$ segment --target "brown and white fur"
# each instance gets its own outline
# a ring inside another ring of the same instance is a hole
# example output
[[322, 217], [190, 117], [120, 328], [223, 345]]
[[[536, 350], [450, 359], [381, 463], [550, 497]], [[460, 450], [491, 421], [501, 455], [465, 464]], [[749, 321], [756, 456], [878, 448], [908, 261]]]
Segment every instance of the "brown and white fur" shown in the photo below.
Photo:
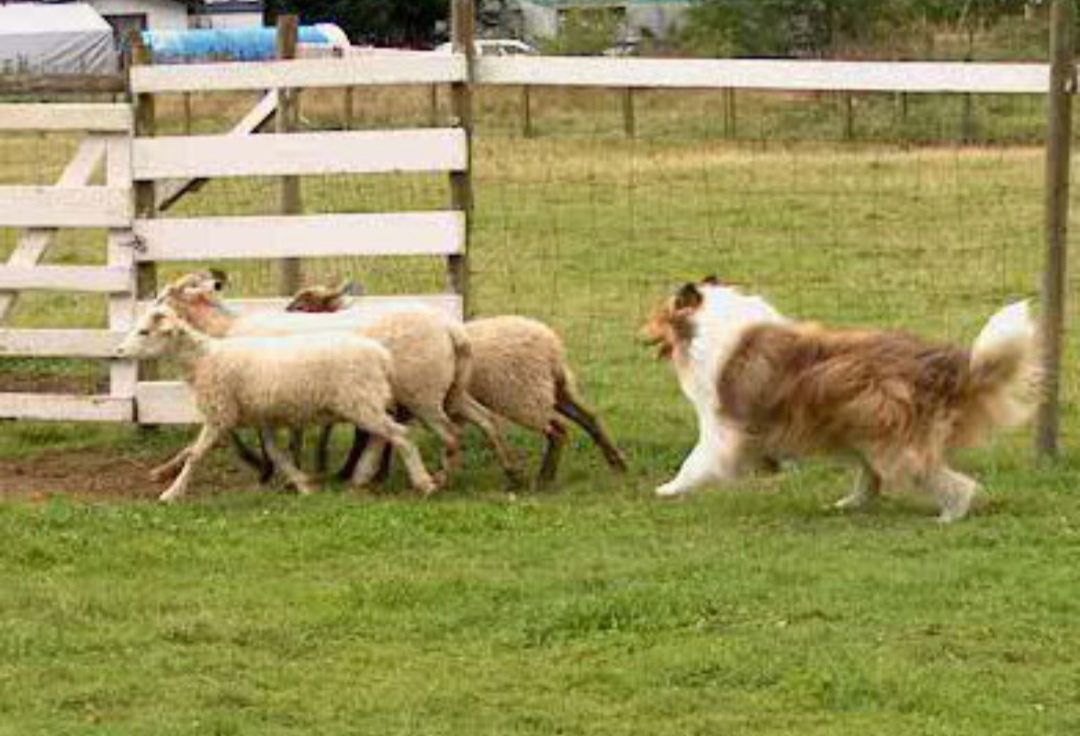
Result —
[[836, 504], [845, 509], [863, 506], [882, 490], [913, 485], [937, 495], [943, 524], [964, 517], [979, 486], [974, 480], [949, 467], [945, 453], [952, 448], [973, 445], [995, 428], [1020, 424], [1030, 417], [1038, 392], [1037, 333], [1025, 301], [1007, 306], [992, 317], [969, 350], [928, 341], [902, 332], [838, 328], [787, 319], [762, 298], [743, 294], [711, 278], [684, 286], [655, 311], [642, 332], [672, 361], [682, 390], [697, 410], [700, 439], [675, 478], [655, 490], [660, 497], [684, 494], [710, 481], [731, 481], [763, 459], [818, 454], [855, 455], [860, 467], [854, 490]]

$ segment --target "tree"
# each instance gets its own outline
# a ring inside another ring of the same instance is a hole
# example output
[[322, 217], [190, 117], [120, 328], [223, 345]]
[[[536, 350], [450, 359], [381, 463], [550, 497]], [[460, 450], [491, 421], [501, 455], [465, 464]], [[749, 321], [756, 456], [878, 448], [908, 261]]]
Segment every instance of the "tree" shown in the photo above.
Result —
[[423, 47], [431, 45], [438, 40], [435, 34], [436, 24], [449, 18], [449, 0], [410, 0], [406, 3], [395, 0], [272, 0], [270, 14], [296, 13], [305, 24], [324, 22], [335, 23], [340, 26], [354, 43], [368, 43], [391, 46]]
[[690, 9], [684, 40], [692, 50], [712, 55], [765, 56], [821, 55], [845, 43], [870, 43], [909, 32], [922, 22], [959, 25], [971, 29], [992, 25], [1003, 16], [1023, 13], [1026, 0], [703, 0]]

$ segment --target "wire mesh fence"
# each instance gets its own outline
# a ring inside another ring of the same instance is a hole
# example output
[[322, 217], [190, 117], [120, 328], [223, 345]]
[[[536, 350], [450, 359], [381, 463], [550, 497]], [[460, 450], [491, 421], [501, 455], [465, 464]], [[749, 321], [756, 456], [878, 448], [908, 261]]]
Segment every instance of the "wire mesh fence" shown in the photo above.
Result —
[[[653, 440], [664, 426], [688, 428], [690, 420], [668, 368], [655, 362], [637, 338], [637, 328], [649, 308], [675, 285], [711, 273], [765, 295], [794, 317], [902, 328], [961, 342], [970, 341], [984, 320], [1007, 299], [1036, 295], [1042, 255], [1044, 99], [1036, 96], [863, 95], [591, 89], [482, 87], [477, 90], [474, 171], [476, 206], [471, 246], [473, 302], [478, 315], [522, 313], [547, 321], [563, 335], [585, 391], [622, 441], [639, 453], [677, 453]], [[446, 88], [417, 87], [304, 91], [300, 119], [308, 130], [444, 126], [451, 119]], [[446, 175], [304, 176], [301, 186], [305, 212], [380, 212], [443, 209], [450, 202]], [[354, 278], [375, 294], [431, 292], [445, 288], [446, 269], [432, 258], [304, 259], [303, 274], [306, 284]], [[227, 131], [258, 101], [258, 95], [212, 93], [164, 96], [158, 102], [158, 134], [215, 133]], [[185, 196], [164, 217], [273, 214], [279, 210], [277, 179], [218, 179]], [[69, 136], [29, 136], [0, 143], [0, 175], [5, 183], [53, 182], [75, 145]], [[105, 300], [54, 294], [26, 295], [11, 316], [14, 326], [105, 326]], [[27, 375], [69, 375], [90, 394], [105, 375], [94, 362], [0, 359], [0, 390], [29, 390]], [[236, 296], [267, 296], [277, 291], [274, 263], [232, 262], [171, 264], [161, 269], [162, 282], [192, 268], [215, 265], [231, 271]], [[49, 257], [60, 262], [99, 263], [105, 250], [100, 232], [64, 233]], [[1065, 436], [1075, 438], [1076, 342], [1070, 340], [1064, 368]], [[15, 231], [0, 233], [0, 258], [14, 248]]]

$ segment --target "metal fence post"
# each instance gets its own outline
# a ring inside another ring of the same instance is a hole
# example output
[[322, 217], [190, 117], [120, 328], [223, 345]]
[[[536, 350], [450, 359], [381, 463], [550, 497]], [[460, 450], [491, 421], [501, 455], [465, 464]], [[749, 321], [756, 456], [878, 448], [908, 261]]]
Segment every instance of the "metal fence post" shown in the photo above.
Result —
[[1046, 242], [1042, 289], [1041, 327], [1043, 344], [1042, 366], [1045, 389], [1037, 418], [1036, 447], [1041, 454], [1052, 456], [1058, 453], [1060, 426], [1061, 363], [1065, 322], [1066, 256], [1068, 228], [1072, 121], [1072, 95], [1076, 90], [1076, 71], [1074, 59], [1075, 12], [1072, 0], [1054, 0], [1051, 12], [1051, 69], [1050, 73], [1048, 135], [1046, 153], [1046, 178], [1045, 223]]
[[452, 7], [452, 32], [454, 52], [464, 54], [466, 58], [467, 77], [465, 81], [451, 84], [451, 105], [455, 123], [464, 133], [466, 141], [466, 161], [464, 170], [450, 173], [451, 201], [452, 208], [463, 212], [465, 220], [465, 233], [463, 253], [448, 257], [448, 275], [451, 288], [462, 297], [464, 314], [467, 318], [472, 312], [469, 253], [473, 204], [472, 158], [473, 104], [472, 81], [474, 77], [475, 47], [475, 8], [473, 0], [454, 0]]

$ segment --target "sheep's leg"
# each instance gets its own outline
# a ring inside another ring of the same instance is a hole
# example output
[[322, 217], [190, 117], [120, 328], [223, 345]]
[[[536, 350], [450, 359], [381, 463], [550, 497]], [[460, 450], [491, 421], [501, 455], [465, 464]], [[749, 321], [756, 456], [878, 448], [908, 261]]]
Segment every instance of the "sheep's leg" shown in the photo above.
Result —
[[190, 454], [191, 450], [190, 445], [177, 452], [174, 456], [164, 463], [152, 469], [149, 474], [151, 480], [157, 482], [174, 478], [179, 473]]
[[304, 445], [304, 430], [301, 428], [294, 428], [290, 430], [290, 438], [289, 451], [292, 457], [293, 463], [297, 465], [301, 464], [301, 455]]
[[333, 432], [333, 424], [328, 424], [322, 427], [316, 449], [316, 471], [320, 476], [324, 476], [329, 466], [329, 449]]
[[288, 453], [281, 451], [276, 442], [273, 429], [265, 426], [261, 431], [261, 436], [268, 455], [275, 467], [280, 470], [293, 485], [301, 495], [310, 495], [315, 489], [307, 475], [302, 472], [292, 461]]
[[259, 482], [264, 485], [272, 478], [274, 470], [272, 464], [266, 454], [265, 447], [260, 441], [261, 454], [254, 451], [244, 442], [239, 432], [234, 430], [229, 433], [229, 437], [234, 450], [243, 462], [259, 472]]
[[418, 449], [408, 438], [406, 427], [393, 421], [388, 418], [384, 436], [401, 456], [413, 488], [425, 495], [429, 495], [437, 490], [437, 486], [425, 467]]
[[340, 481], [350, 481], [354, 476], [361, 458], [370, 439], [369, 434], [364, 430], [359, 427], [354, 427], [354, 440], [346, 461], [337, 476]]
[[555, 479], [560, 458], [568, 438], [568, 431], [566, 425], [556, 419], [552, 419], [545, 433], [547, 443], [545, 449], [540, 470], [537, 479], [537, 486], [542, 489], [548, 487]]
[[595, 414], [580, 403], [563, 387], [559, 387], [558, 392], [558, 399], [555, 407], [557, 411], [583, 428], [602, 451], [608, 464], [615, 471], [621, 473], [628, 471], [626, 459], [622, 452], [616, 447], [598, 418]]
[[441, 462], [441, 477], [438, 482], [441, 485], [448, 481], [451, 471], [459, 468], [461, 463], [460, 440], [455, 426], [441, 407], [418, 407], [413, 410], [413, 414], [438, 437], [443, 446]]
[[[338, 474], [338, 479], [347, 482], [351, 480], [355, 474], [357, 466], [369, 440], [368, 432], [359, 427], [355, 427], [354, 441], [346, 462]], [[385, 483], [390, 474], [391, 448], [387, 446], [383, 448], [382, 461], [377, 473], [374, 478], [375, 483]], [[406, 408], [398, 407], [394, 412], [395, 420], [403, 424], [407, 423], [411, 418], [410, 412]]]
[[510, 484], [514, 486], [523, 485], [524, 477], [521, 470], [513, 459], [503, 437], [491, 412], [481, 405], [469, 395], [463, 395], [455, 408], [455, 414], [479, 427], [493, 448]]
[[159, 496], [159, 500], [165, 502], [173, 502], [185, 493], [195, 466], [213, 446], [221, 434], [221, 428], [208, 424], [204, 424], [199, 436], [190, 448], [182, 470], [169, 488]]
[[365, 446], [351, 479], [352, 484], [361, 487], [371, 485], [379, 470], [384, 448], [388, 447], [387, 441], [383, 437], [367, 435]]

